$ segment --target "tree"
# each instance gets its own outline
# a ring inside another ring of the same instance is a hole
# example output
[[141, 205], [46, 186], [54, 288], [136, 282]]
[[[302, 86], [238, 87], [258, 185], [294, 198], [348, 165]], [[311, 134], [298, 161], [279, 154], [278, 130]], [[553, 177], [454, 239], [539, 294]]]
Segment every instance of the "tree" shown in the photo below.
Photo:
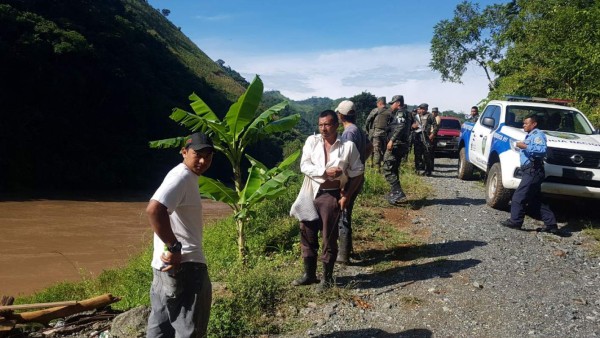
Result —
[[360, 128], [364, 128], [366, 118], [372, 109], [376, 107], [377, 98], [372, 94], [366, 91], [354, 96], [349, 99], [355, 104], [355, 110], [357, 114], [356, 125]]
[[600, 85], [598, 81], [600, 77], [600, 59], [597, 52], [600, 48], [600, 2], [591, 0], [568, 1], [564, 0], [548, 0], [543, 2], [531, 1], [518, 1], [520, 9], [517, 16], [512, 20], [504, 36], [512, 42], [504, 60], [495, 65], [494, 70], [498, 76], [498, 85], [493, 95], [497, 97], [508, 94], [575, 99], [577, 107], [587, 112], [588, 116], [597, 126], [600, 122]]
[[165, 17], [169, 17], [167, 16], [169, 15], [171, 11], [168, 9], [162, 9], [161, 12]]
[[[270, 169], [260, 162], [245, 153], [246, 147], [270, 134], [289, 131], [294, 127], [300, 118], [298, 114], [277, 118], [277, 114], [288, 105], [285, 101], [273, 106], [262, 113], [256, 114], [263, 92], [263, 83], [257, 75], [246, 91], [229, 109], [223, 120], [220, 120], [207, 104], [195, 94], [189, 96], [194, 114], [175, 107], [169, 118], [189, 128], [192, 132], [201, 131], [209, 135], [213, 140], [215, 149], [223, 153], [231, 163], [234, 179], [234, 189], [228, 187], [220, 181], [201, 176], [199, 180], [199, 190], [203, 196], [226, 203], [233, 209], [237, 228], [239, 257], [244, 262], [248, 251], [245, 242], [245, 230], [253, 217], [253, 206], [266, 199], [274, 199], [286, 190], [285, 184], [295, 173], [287, 168], [301, 155], [299, 150], [291, 154], [276, 167]], [[151, 148], [183, 147], [186, 137], [178, 137], [169, 139], [149, 142]], [[245, 185], [242, 184], [241, 162], [245, 156], [251, 164]]]
[[434, 35], [431, 41], [430, 49], [432, 58], [429, 64], [430, 68], [441, 73], [442, 80], [459, 83], [469, 63], [473, 62], [485, 71], [491, 90], [495, 86], [490, 67], [503, 57], [503, 50], [506, 42], [502, 38], [502, 34], [514, 13], [515, 6], [514, 2], [500, 5], [496, 4], [488, 6], [482, 11], [479, 10], [479, 5], [464, 1], [455, 8], [453, 20], [443, 20], [434, 26]]

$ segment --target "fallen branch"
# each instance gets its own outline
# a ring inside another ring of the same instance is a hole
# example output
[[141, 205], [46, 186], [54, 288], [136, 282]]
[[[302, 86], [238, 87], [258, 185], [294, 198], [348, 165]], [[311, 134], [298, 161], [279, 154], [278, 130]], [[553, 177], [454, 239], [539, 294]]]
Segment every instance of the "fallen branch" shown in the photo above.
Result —
[[74, 305], [78, 303], [77, 301], [64, 301], [60, 302], [38, 303], [29, 304], [11, 305], [0, 306], [0, 312], [8, 310], [16, 310], [33, 309], [53, 307], [72, 305]]
[[81, 301], [71, 305], [55, 307], [47, 309], [29, 312], [19, 313], [10, 315], [10, 319], [15, 319], [17, 323], [34, 322], [42, 323], [42, 324], [47, 325], [49, 321], [58, 318], [63, 318], [76, 313], [82, 312], [104, 307], [121, 300], [120, 298], [112, 296], [111, 294], [106, 294], [100, 296]]

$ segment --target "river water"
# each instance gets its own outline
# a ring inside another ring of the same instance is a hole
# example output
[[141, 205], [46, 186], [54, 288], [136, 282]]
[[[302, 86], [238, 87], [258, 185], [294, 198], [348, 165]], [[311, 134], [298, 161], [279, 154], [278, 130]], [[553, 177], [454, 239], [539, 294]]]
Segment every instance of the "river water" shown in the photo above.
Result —
[[[30, 294], [60, 281], [79, 281], [85, 276], [96, 275], [106, 269], [123, 265], [130, 257], [142, 251], [151, 242], [152, 234], [145, 211], [147, 201], [126, 202], [73, 201], [69, 200], [35, 200], [31, 201], [8, 201], [0, 202], [0, 295], [13, 296]], [[227, 216], [232, 211], [227, 205], [203, 199], [204, 214], [206, 220]]]

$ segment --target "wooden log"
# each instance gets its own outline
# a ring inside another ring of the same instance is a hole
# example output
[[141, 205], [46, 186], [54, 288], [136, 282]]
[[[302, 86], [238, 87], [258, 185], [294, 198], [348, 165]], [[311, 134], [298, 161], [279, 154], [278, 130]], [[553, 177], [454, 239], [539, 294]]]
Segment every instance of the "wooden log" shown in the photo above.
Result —
[[61, 306], [35, 311], [13, 314], [10, 317], [18, 322], [16, 323], [35, 322], [41, 323], [47, 325], [49, 321], [59, 318], [63, 318], [76, 313], [82, 312], [104, 307], [120, 300], [120, 298], [112, 296], [111, 294], [106, 294], [95, 297], [78, 302], [73, 305]]
[[78, 301], [64, 301], [60, 302], [38, 303], [29, 304], [11, 305], [0, 306], [0, 312], [8, 310], [20, 310], [33, 309], [53, 307], [72, 305], [74, 305], [78, 303]]
[[10, 332], [15, 326], [16, 324], [16, 320], [6, 320], [2, 318], [0, 318], [0, 338], [3, 337], [7, 336]]

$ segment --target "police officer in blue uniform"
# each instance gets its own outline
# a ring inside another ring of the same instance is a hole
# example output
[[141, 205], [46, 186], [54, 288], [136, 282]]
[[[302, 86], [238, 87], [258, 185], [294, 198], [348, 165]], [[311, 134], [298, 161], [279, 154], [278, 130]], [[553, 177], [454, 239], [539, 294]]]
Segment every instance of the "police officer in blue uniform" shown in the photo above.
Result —
[[528, 133], [524, 141], [518, 141], [516, 145], [520, 150], [520, 159], [522, 174], [522, 179], [511, 200], [511, 215], [510, 219], [503, 221], [501, 225], [511, 228], [520, 229], [523, 223], [526, 207], [534, 218], [540, 218], [544, 221], [544, 226], [535, 230], [542, 232], [547, 232], [555, 234], [559, 234], [557, 224], [554, 213], [550, 210], [549, 206], [541, 201], [541, 185], [545, 177], [544, 163], [543, 160], [546, 154], [547, 147], [547, 143], [545, 134], [537, 128], [537, 117], [534, 115], [529, 115], [523, 122], [523, 130]]

